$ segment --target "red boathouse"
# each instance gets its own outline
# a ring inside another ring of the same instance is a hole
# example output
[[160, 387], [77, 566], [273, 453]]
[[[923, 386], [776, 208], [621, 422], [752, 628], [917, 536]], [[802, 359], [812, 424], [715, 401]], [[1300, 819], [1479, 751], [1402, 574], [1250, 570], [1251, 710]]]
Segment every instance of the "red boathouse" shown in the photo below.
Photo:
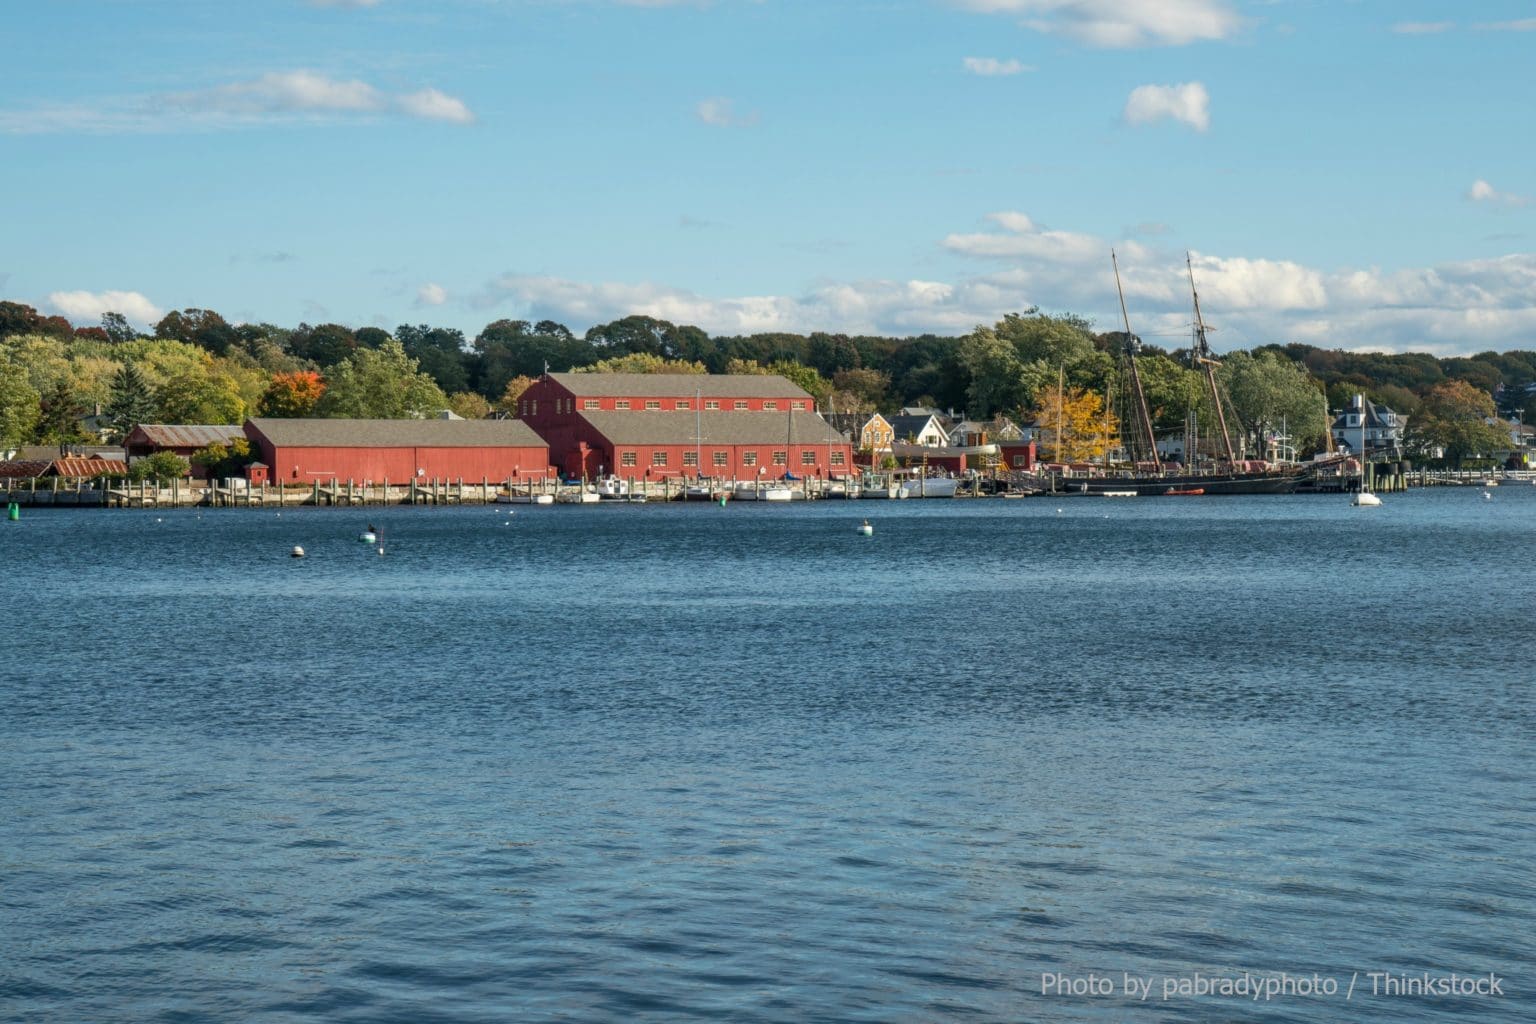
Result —
[[551, 474], [548, 447], [529, 426], [514, 420], [464, 420], [292, 419], [252, 418], [245, 423], [245, 432], [276, 483], [324, 481], [408, 481], [412, 479], [475, 480], [539, 479]]

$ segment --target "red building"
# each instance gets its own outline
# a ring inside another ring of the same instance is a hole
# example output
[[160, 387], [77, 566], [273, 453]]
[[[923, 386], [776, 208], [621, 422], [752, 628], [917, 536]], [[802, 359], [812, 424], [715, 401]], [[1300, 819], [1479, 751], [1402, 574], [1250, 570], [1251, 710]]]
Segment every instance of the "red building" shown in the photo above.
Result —
[[519, 417], [548, 442], [551, 460], [569, 477], [599, 477], [610, 473], [632, 478], [705, 477], [732, 479], [779, 479], [785, 476], [835, 478], [854, 472], [852, 450], [847, 440], [816, 413], [812, 396], [783, 377], [756, 375], [612, 374], [548, 373], [527, 389], [519, 400]]
[[1033, 440], [998, 441], [1003, 468], [1010, 471], [1029, 472], [1034, 470], [1037, 460], [1037, 443]]
[[[139, 424], [124, 439], [123, 445], [128, 462], [165, 450], [189, 461], [192, 453], [215, 444], [229, 445], [235, 439], [244, 439], [245, 434], [241, 425], [207, 425]], [[192, 462], [191, 474], [194, 478], [207, 479], [206, 468]]]
[[547, 444], [527, 425], [514, 420], [377, 420], [252, 418], [243, 427], [274, 483], [325, 481], [407, 481], [411, 479], [492, 480], [541, 478], [552, 473]]

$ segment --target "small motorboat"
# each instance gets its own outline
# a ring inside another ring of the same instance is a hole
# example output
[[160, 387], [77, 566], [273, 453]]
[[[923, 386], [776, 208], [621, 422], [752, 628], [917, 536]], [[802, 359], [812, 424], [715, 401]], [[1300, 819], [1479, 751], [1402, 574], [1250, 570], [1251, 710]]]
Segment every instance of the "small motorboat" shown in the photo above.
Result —
[[1204, 495], [1205, 491], [1204, 488], [1179, 488], [1171, 487], [1163, 493], [1169, 496], [1197, 496]]

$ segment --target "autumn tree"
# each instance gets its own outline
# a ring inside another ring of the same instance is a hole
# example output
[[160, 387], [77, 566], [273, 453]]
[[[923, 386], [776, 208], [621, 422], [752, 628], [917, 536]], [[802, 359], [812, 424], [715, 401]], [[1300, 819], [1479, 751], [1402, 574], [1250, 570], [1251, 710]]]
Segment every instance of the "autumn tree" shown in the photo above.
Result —
[[310, 415], [325, 392], [326, 385], [319, 373], [312, 371], [295, 371], [274, 374], [270, 383], [259, 399], [258, 415], [279, 418], [302, 418]]
[[256, 453], [247, 438], [233, 438], [228, 445], [216, 442], [194, 452], [190, 457], [190, 461], [207, 469], [209, 477], [216, 479], [226, 479], [243, 475], [246, 469], [256, 458]]
[[1034, 414], [1039, 424], [1042, 455], [1055, 462], [1070, 463], [1104, 460], [1108, 450], [1119, 445], [1119, 424], [1113, 412], [1106, 410], [1102, 396], [1095, 392], [1075, 388], [1059, 392], [1052, 389], [1043, 389]]
[[465, 419], [486, 419], [492, 411], [491, 403], [483, 396], [477, 393], [468, 391], [460, 391], [448, 396], [447, 408], [455, 414]]
[[155, 325], [155, 337], [192, 344], [216, 354], [222, 354], [239, 341], [239, 336], [234, 328], [219, 314], [211, 310], [189, 308], [184, 310], [170, 312]]
[[534, 378], [526, 376], [517, 376], [509, 380], [502, 393], [495, 404], [495, 409], [502, 414], [515, 417], [518, 412], [518, 401], [523, 393], [535, 382]]
[[1432, 388], [1424, 399], [1417, 432], [1422, 439], [1443, 449], [1445, 457], [1458, 470], [1467, 457], [1485, 456], [1510, 445], [1508, 428], [1500, 425], [1491, 395], [1462, 380], [1448, 380]]

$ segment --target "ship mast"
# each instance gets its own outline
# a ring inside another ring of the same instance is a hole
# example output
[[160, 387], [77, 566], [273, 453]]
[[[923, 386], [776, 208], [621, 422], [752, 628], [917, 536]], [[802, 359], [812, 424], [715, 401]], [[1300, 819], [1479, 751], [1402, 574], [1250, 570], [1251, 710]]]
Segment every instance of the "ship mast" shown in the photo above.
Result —
[[1125, 350], [1129, 372], [1134, 410], [1138, 425], [1147, 443], [1154, 469], [1158, 473], [1162, 473], [1162, 465], [1158, 454], [1149, 411], [1136, 362], [1136, 354], [1141, 342], [1131, 332], [1115, 253], [1112, 248], [1111, 255], [1126, 335]]
[[1206, 335], [1207, 330], [1203, 322], [1192, 267], [1192, 258], [1187, 251], [1186, 259], [1194, 304], [1195, 320], [1195, 342], [1192, 357], [1195, 363], [1203, 369], [1212, 399], [1229, 467], [1235, 466], [1236, 460], [1231, 441], [1220, 391], [1215, 378], [1215, 367], [1219, 365], [1209, 346]]

